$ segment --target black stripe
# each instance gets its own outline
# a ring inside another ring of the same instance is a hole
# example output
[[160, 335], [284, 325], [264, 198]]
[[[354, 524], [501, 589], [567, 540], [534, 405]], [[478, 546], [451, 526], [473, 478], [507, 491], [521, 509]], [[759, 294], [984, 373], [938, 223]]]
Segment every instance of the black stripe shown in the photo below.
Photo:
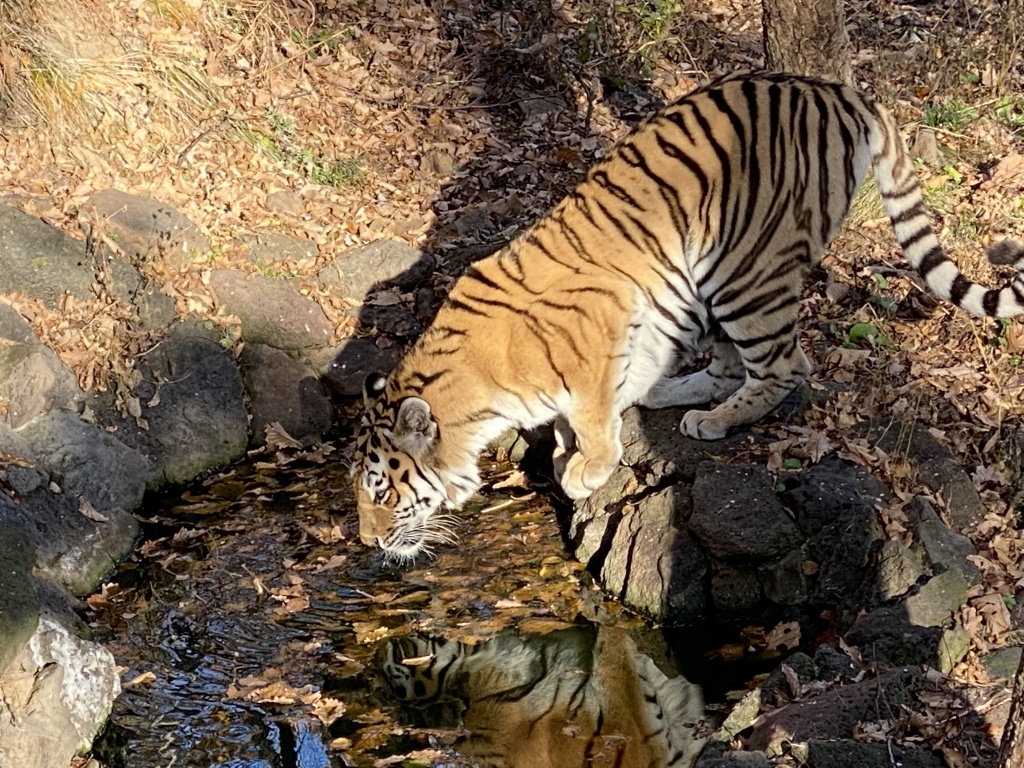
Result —
[[903, 224], [918, 216], [927, 216], [922, 201], [918, 200], [912, 206], [896, 216], [890, 218], [893, 225]]
[[932, 271], [948, 261], [948, 259], [942, 250], [940, 246], [936, 245], [923, 257], [917, 269], [918, 272], [925, 280]]
[[958, 274], [953, 283], [950, 289], [950, 300], [959, 307], [962, 303], [963, 299], [973, 284], [971, 280], [967, 279], [963, 274]]
[[984, 293], [982, 303], [983, 309], [988, 316], [993, 317], [997, 316], [1000, 300], [1001, 291], [997, 290], [989, 290]]

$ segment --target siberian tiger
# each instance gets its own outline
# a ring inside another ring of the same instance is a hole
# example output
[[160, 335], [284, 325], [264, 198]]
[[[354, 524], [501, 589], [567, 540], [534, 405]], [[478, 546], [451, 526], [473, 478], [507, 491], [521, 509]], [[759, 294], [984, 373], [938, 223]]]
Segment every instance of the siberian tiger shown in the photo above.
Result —
[[[909, 152], [891, 115], [869, 97], [846, 86], [785, 74], [731, 76], [700, 88], [655, 114], [610, 152], [552, 212], [501, 251], [472, 265], [456, 283], [432, 324], [389, 377], [370, 376], [354, 464], [361, 539], [403, 559], [448, 536], [437, 510], [460, 507], [479, 486], [478, 457], [487, 444], [509, 427], [527, 428], [555, 421], [556, 471], [562, 489], [573, 500], [587, 497], [607, 480], [621, 457], [621, 412], [633, 403], [654, 408], [722, 402], [710, 410], [688, 410], [679, 425], [684, 434], [709, 441], [769, 413], [810, 371], [796, 332], [803, 277], [834, 236], [870, 167], [905, 257], [934, 294], [978, 316], [1005, 317], [1024, 312], [1024, 275], [1002, 289], [990, 290], [967, 279], [945, 255], [930, 226]], [[1024, 267], [1024, 247], [1007, 241], [989, 251], [991, 261]], [[710, 346], [713, 355], [707, 369], [688, 375], [675, 374]]]
[[701, 689], [681, 677], [669, 678], [645, 655], [638, 653], [632, 640], [622, 629], [582, 626], [524, 638], [510, 630], [476, 646], [451, 640], [413, 636], [388, 641], [380, 650], [380, 667], [391, 690], [404, 702], [424, 711], [427, 727], [460, 725], [443, 719], [451, 711], [469, 733], [456, 747], [460, 753], [489, 768], [542, 768], [599, 765], [632, 767], [690, 768], [706, 740], [700, 732], [704, 709]]

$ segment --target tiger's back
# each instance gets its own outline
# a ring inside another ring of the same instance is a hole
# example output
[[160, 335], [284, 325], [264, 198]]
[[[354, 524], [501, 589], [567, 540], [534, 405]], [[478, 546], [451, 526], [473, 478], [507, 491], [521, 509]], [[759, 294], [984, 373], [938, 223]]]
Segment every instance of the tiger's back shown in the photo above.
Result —
[[[680, 426], [692, 438], [714, 439], [769, 412], [810, 370], [796, 331], [803, 279], [838, 229], [871, 166], [904, 254], [932, 291], [975, 314], [1006, 316], [1024, 311], [1024, 280], [997, 291], [971, 283], [945, 256], [929, 225], [911, 159], [890, 115], [868, 97], [846, 86], [793, 76], [768, 74], [727, 79], [698, 90], [651, 117], [588, 173], [587, 178], [547, 216], [502, 251], [471, 266], [455, 286], [433, 323], [390, 377], [377, 383], [360, 440], [376, 435], [389, 450], [360, 451], [361, 530], [366, 541], [400, 554], [414, 554], [430, 532], [429, 517], [441, 506], [457, 507], [480, 485], [475, 462], [485, 445], [508, 427], [527, 428], [554, 420], [559, 444], [555, 458], [560, 484], [570, 498], [584, 498], [602, 485], [620, 460], [620, 414], [635, 402], [654, 408], [722, 401], [710, 411], [688, 410]], [[711, 346], [711, 363], [705, 370], [682, 377], [675, 373]]]

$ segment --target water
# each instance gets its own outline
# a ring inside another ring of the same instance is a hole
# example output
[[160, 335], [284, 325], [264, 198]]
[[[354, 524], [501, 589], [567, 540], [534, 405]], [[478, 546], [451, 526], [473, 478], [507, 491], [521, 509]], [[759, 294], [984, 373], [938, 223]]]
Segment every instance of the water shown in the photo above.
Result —
[[[124, 668], [124, 687], [96, 753], [112, 768], [236, 766], [240, 768], [317, 768], [385, 765], [487, 765], [500, 757], [514, 765], [532, 765], [502, 734], [540, 733], [564, 768], [611, 756], [628, 766], [636, 759], [628, 745], [660, 741], [642, 737], [660, 707], [677, 722], [672, 738], [693, 741], [702, 709], [695, 690], [681, 679], [667, 656], [663, 636], [602, 597], [580, 565], [567, 557], [552, 508], [541, 497], [516, 487], [492, 491], [464, 512], [460, 543], [410, 568], [396, 568], [359, 543], [349, 478], [340, 465], [313, 453], [240, 467], [184, 495], [147, 508], [144, 544], [91, 602], [97, 609], [92, 629]], [[652, 751], [642, 763], [664, 764]], [[498, 467], [490, 470], [499, 479], [512, 470]]]

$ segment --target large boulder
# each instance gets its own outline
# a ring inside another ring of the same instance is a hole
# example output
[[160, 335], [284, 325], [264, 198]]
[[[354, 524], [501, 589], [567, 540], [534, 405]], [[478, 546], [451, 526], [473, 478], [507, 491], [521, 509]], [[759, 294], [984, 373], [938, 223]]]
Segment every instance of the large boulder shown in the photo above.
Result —
[[[60, 230], [14, 208], [0, 205], [0, 251], [3, 255], [3, 268], [0, 272], [0, 293], [20, 293], [43, 302], [53, 308], [62, 294], [69, 293], [82, 300], [91, 298], [93, 285], [96, 278], [96, 269], [83, 241], [70, 237]], [[131, 299], [144, 282], [138, 272], [124, 259], [111, 257], [103, 250], [101, 257], [107, 260], [106, 266], [110, 274], [112, 284], [108, 286], [121, 299]]]
[[68, 407], [81, 398], [82, 393], [73, 374], [58, 358], [54, 352], [39, 341], [25, 319], [10, 305], [0, 303], [0, 393], [7, 405], [5, 419], [13, 428], [19, 428], [35, 417], [56, 408]]
[[199, 328], [189, 325], [180, 325], [138, 362], [142, 380], [134, 392], [139, 407], [138, 416], [121, 413], [110, 395], [94, 395], [90, 401], [90, 409], [99, 425], [109, 430], [121, 441], [146, 458], [152, 467], [146, 486], [154, 491], [170, 484], [186, 483], [206, 471], [228, 465], [244, 456], [248, 443], [248, 415], [245, 408], [243, 383], [237, 366], [231, 355]]
[[125, 193], [119, 190], [107, 189], [93, 195], [87, 203], [103, 219], [106, 232], [126, 256], [136, 262], [160, 262], [174, 272], [183, 271], [190, 263], [193, 255], [205, 253], [209, 247], [207, 238], [191, 220], [170, 206], [148, 197]]
[[0, 494], [0, 524], [21, 529], [31, 535], [36, 551], [35, 571], [59, 584], [74, 594], [80, 596], [90, 594], [119, 562], [131, 552], [138, 535], [138, 523], [131, 514], [119, 508], [106, 509], [101, 513], [83, 507], [79, 497], [62, 491], [39, 472], [34, 483], [27, 472], [16, 481], [21, 489], [15, 501], [5, 494]]
[[211, 272], [210, 284], [216, 295], [220, 309], [225, 313], [240, 318], [242, 338], [248, 343], [258, 343], [284, 350], [297, 350], [328, 345], [332, 338], [334, 328], [318, 304], [301, 293], [288, 283], [260, 276], [252, 276], [237, 270], [222, 269]]
[[51, 619], [43, 617], [32, 635], [0, 676], [0, 689], [4, 694], [0, 699], [0, 765], [22, 768], [65, 768], [75, 755], [87, 750], [108, 716], [114, 700], [120, 692], [120, 683], [113, 655], [99, 644], [82, 640]]

